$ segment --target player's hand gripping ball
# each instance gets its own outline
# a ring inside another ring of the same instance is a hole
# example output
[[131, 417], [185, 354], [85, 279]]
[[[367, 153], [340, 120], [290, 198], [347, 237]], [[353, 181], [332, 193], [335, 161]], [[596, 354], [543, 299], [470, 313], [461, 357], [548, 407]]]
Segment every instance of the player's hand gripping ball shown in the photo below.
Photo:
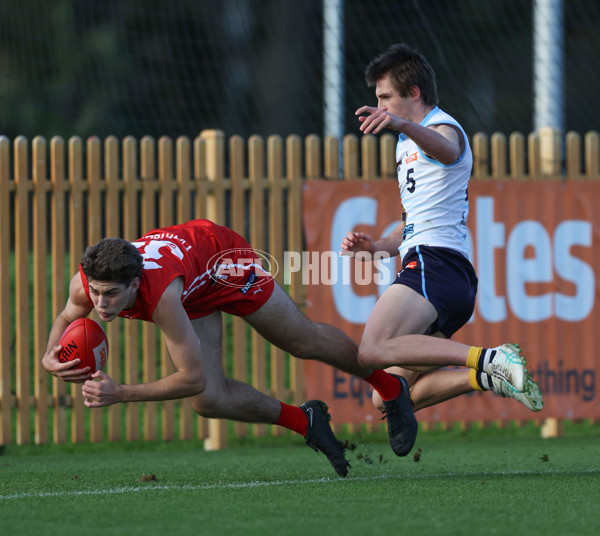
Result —
[[91, 368], [91, 373], [104, 369], [108, 355], [108, 342], [107, 337], [102, 327], [96, 322], [89, 318], [80, 318], [71, 323], [64, 332], [59, 342], [62, 348], [59, 354], [59, 361], [62, 363], [73, 360], [77, 358], [81, 359], [81, 363], [74, 368], [78, 369], [82, 369], [88, 366]]

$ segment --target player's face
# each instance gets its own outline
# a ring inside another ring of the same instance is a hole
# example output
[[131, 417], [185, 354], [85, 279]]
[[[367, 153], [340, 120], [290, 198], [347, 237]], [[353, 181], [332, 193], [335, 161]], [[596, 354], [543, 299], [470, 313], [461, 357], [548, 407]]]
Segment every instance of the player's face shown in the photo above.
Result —
[[88, 280], [90, 295], [93, 305], [101, 320], [109, 322], [116, 318], [121, 311], [131, 308], [135, 303], [136, 296], [139, 285], [139, 278], [136, 278], [128, 285], [110, 282], [104, 282], [92, 280]]
[[377, 81], [376, 86], [377, 107], [393, 115], [407, 120], [414, 121], [414, 97], [402, 97], [396, 88], [393, 86], [390, 75], [387, 74]]

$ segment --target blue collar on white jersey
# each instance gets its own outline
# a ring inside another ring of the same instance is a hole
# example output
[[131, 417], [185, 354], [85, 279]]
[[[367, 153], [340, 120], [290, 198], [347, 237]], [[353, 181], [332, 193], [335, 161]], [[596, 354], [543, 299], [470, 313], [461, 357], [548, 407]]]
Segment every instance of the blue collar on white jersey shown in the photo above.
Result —
[[[420, 123], [420, 125], [426, 125], [428, 121], [433, 115], [439, 111], [439, 107], [435, 106], [423, 119]], [[399, 136], [399, 142], [403, 142], [404, 141], [408, 138], [404, 133], [400, 133]]]

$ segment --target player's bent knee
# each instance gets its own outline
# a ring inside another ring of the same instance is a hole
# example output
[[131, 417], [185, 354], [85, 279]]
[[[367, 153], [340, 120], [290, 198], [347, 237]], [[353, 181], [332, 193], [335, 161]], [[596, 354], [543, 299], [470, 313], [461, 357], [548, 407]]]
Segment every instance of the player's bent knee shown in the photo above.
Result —
[[381, 359], [378, 351], [375, 345], [360, 345], [358, 352], [358, 361], [360, 366], [367, 368], [381, 368], [382, 366]]
[[373, 390], [372, 397], [372, 402], [375, 408], [381, 410], [383, 410], [384, 406], [382, 397], [379, 394], [376, 390]]
[[219, 408], [220, 410], [219, 396], [214, 396], [205, 390], [204, 392], [189, 399], [192, 409], [200, 416], [208, 418], [216, 418], [220, 417]]
[[192, 396], [199, 395], [205, 391], [207, 386], [207, 381], [206, 377], [203, 372], [199, 372], [192, 375], [188, 375], [187, 379], [190, 385], [190, 390], [194, 392], [190, 395]]

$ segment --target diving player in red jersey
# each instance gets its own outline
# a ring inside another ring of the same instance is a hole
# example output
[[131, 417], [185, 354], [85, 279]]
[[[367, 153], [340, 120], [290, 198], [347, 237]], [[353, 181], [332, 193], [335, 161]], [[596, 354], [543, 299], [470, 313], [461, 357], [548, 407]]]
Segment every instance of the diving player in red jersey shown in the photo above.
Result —
[[[321, 401], [311, 400], [299, 407], [288, 405], [258, 391], [248, 384], [225, 377], [222, 367], [222, 311], [240, 316], [267, 340], [295, 357], [318, 360], [366, 380], [385, 398], [397, 396], [401, 388], [399, 380], [385, 371], [365, 369], [357, 362], [357, 345], [341, 331], [329, 325], [312, 322], [303, 315], [286, 293], [262, 267], [259, 254], [236, 232], [207, 220], [195, 220], [184, 224], [153, 230], [132, 243], [119, 238], [106, 238], [87, 249], [82, 259], [79, 272], [72, 278], [66, 305], [53, 324], [42, 364], [49, 373], [65, 381], [81, 383], [86, 407], [99, 407], [120, 403], [189, 398], [193, 409], [202, 416], [248, 422], [277, 424], [300, 433], [312, 448], [325, 454], [339, 475], [346, 476], [348, 469], [343, 446], [330, 429], [327, 406]], [[89, 314], [93, 308], [106, 323], [119, 316], [153, 322], [162, 331], [175, 369], [173, 373], [158, 380], [139, 384], [118, 384], [102, 370], [90, 375], [90, 369], [74, 369], [80, 360], [59, 363], [59, 337], [70, 323]]]

